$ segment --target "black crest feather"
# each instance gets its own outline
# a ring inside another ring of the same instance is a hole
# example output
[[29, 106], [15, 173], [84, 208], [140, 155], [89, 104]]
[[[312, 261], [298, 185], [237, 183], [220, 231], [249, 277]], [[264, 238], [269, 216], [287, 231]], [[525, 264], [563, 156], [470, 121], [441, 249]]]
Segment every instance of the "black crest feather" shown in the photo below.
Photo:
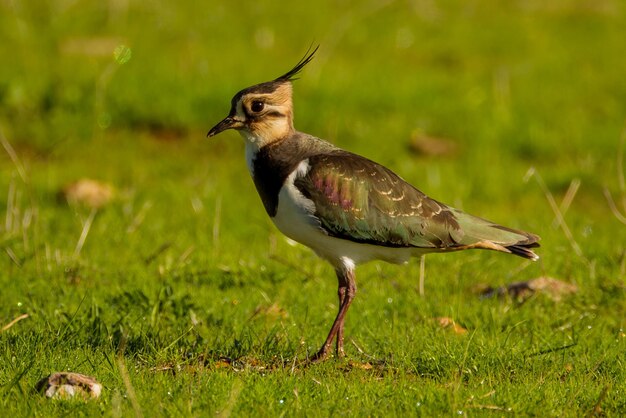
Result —
[[298, 79], [294, 77], [296, 75], [313, 59], [314, 55], [319, 48], [319, 44], [311, 52], [311, 46], [307, 51], [302, 59], [289, 71], [283, 75], [275, 79], [274, 81], [284, 82], [285, 81], [292, 81]]

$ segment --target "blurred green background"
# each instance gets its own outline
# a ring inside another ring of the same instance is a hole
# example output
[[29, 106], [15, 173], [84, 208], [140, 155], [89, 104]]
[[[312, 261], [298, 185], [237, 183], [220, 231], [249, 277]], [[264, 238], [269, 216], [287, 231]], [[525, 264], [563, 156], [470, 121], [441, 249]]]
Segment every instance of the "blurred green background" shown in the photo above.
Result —
[[[229, 6], [223, 4], [113, 1], [97, 3], [76, 1], [30, 2], [4, 1], [1, 18], [0, 119], [5, 135], [28, 156], [62, 159], [80, 149], [88, 152], [97, 140], [120, 141], [111, 148], [132, 148], [142, 135], [179, 141], [181, 147], [202, 137], [203, 132], [227, 112], [230, 98], [240, 88], [275, 77], [296, 62], [310, 44], [321, 44], [319, 55], [296, 85], [296, 126], [358, 152], [386, 150], [378, 158], [411, 178], [400, 161], [412, 132], [450, 138], [460, 145], [468, 168], [456, 166], [463, 173], [471, 167], [516, 163], [545, 167], [547, 179], [567, 183], [572, 176], [584, 177], [596, 186], [615, 177], [615, 150], [624, 121], [626, 82], [624, 75], [624, 7], [620, 2], [557, 1], [553, 2], [523, 1], [499, 3], [488, 1], [456, 2], [407, 1], [323, 2], [310, 7], [253, 2]], [[222, 137], [219, 145], [204, 143], [203, 154], [219, 153], [214, 147], [230, 147]], [[471, 173], [482, 177], [487, 188], [489, 174]]]
[[[137, 365], [130, 373], [145, 413], [158, 406], [171, 412], [232, 409], [243, 414], [255, 411], [265, 391], [283, 391], [295, 412], [320, 404], [313, 380], [324, 380], [313, 370], [293, 378], [304, 394], [296, 403], [278, 372], [267, 380], [245, 375], [243, 402], [228, 406], [237, 385], [233, 374], [208, 374], [197, 392], [187, 393], [183, 383], [200, 373], [154, 380], [153, 368], [193, 363], [201, 356], [209, 365], [221, 358], [252, 358], [264, 364], [306, 355], [318, 348], [335, 313], [336, 284], [331, 269], [306, 250], [284, 240], [267, 218], [245, 167], [242, 140], [232, 131], [206, 141], [205, 132], [228, 113], [232, 96], [242, 88], [277, 77], [292, 67], [313, 44], [321, 47], [294, 85], [296, 128], [383, 163], [432, 197], [497, 222], [542, 235], [541, 262], [532, 265], [484, 251], [426, 258], [426, 299], [415, 292], [420, 263], [399, 267], [376, 263], [359, 269], [360, 293], [347, 320], [346, 334], [396, 368], [431, 378], [418, 391], [429, 415], [468, 409], [485, 381], [497, 390], [495, 403], [522, 413], [544, 414], [546, 408], [587, 414], [600, 397], [610, 414], [623, 409], [623, 347], [626, 227], [611, 210], [606, 194], [611, 193], [623, 215], [626, 211], [621, 139], [626, 121], [626, 4], [617, 0], [321, 1], [308, 4], [253, 1], [232, 2], [34, 1], [0, 0], [0, 248], [0, 326], [25, 313], [30, 317], [3, 332], [5, 371], [0, 373], [5, 408], [49, 414], [66, 413], [74, 407], [46, 406], [20, 394], [49, 371], [73, 369], [97, 375], [109, 386], [104, 411], [130, 412], [135, 407], [114, 396], [127, 390], [114, 356]], [[470, 288], [478, 283], [499, 285], [547, 274], [580, 286], [579, 295], [565, 304], [534, 300], [533, 310], [517, 309], [513, 301], [479, 301]], [[366, 395], [354, 405], [343, 404], [343, 393], [325, 400], [323, 412], [369, 413], [374, 394], [387, 391], [397, 413], [414, 412], [415, 403], [393, 392], [398, 384], [410, 393], [415, 381], [387, 375], [383, 378], [355, 373]], [[82, 178], [94, 179], [115, 191], [113, 200], [98, 209], [67, 200], [67, 186]], [[427, 317], [451, 316], [478, 331], [470, 342], [451, 342], [428, 327]], [[524, 353], [551, 353], [551, 341], [566, 345], [587, 341], [536, 364], [525, 360]], [[318, 373], [348, 393], [354, 382], [332, 365]], [[555, 225], [551, 197], [562, 210], [569, 233]], [[178, 400], [150, 403], [153, 395], [177, 389]], [[558, 376], [574, 363], [573, 382], [563, 387]], [[553, 385], [536, 389], [537, 373], [554, 377]], [[471, 378], [464, 374], [466, 359], [477, 364]], [[279, 404], [260, 410], [269, 415], [281, 413]], [[513, 369], [520, 380], [506, 380]]]

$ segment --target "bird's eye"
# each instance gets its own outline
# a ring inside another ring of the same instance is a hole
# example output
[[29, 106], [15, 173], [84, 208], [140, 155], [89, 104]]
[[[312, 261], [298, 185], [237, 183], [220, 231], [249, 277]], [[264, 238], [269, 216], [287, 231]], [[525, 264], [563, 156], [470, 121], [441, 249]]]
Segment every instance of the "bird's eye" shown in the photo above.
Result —
[[260, 101], [253, 101], [251, 105], [251, 110], [256, 113], [261, 112], [264, 108], [264, 103]]

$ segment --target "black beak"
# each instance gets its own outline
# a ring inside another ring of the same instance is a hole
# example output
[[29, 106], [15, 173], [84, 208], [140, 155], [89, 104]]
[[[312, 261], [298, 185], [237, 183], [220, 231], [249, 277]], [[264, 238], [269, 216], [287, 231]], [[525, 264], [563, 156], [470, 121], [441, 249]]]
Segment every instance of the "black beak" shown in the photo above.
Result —
[[236, 129], [244, 125], [243, 123], [237, 120], [230, 116], [228, 116], [221, 121], [216, 125], [208, 132], [207, 137], [212, 137], [216, 135], [225, 130], [232, 129]]

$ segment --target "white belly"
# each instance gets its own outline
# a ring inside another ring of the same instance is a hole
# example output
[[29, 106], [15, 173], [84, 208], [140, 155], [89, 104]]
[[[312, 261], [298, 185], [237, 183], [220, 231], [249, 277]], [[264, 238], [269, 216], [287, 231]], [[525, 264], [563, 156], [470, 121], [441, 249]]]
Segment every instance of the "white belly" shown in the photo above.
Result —
[[290, 238], [312, 249], [321, 257], [329, 261], [336, 267], [342, 267], [348, 260], [355, 265], [378, 259], [394, 263], [406, 263], [414, 252], [412, 248], [396, 248], [357, 243], [352, 241], [331, 237], [325, 233], [314, 216], [314, 205], [312, 201], [305, 198], [293, 184], [297, 172], [309, 168], [302, 165], [289, 176], [280, 192], [276, 216], [271, 219], [281, 232]]

